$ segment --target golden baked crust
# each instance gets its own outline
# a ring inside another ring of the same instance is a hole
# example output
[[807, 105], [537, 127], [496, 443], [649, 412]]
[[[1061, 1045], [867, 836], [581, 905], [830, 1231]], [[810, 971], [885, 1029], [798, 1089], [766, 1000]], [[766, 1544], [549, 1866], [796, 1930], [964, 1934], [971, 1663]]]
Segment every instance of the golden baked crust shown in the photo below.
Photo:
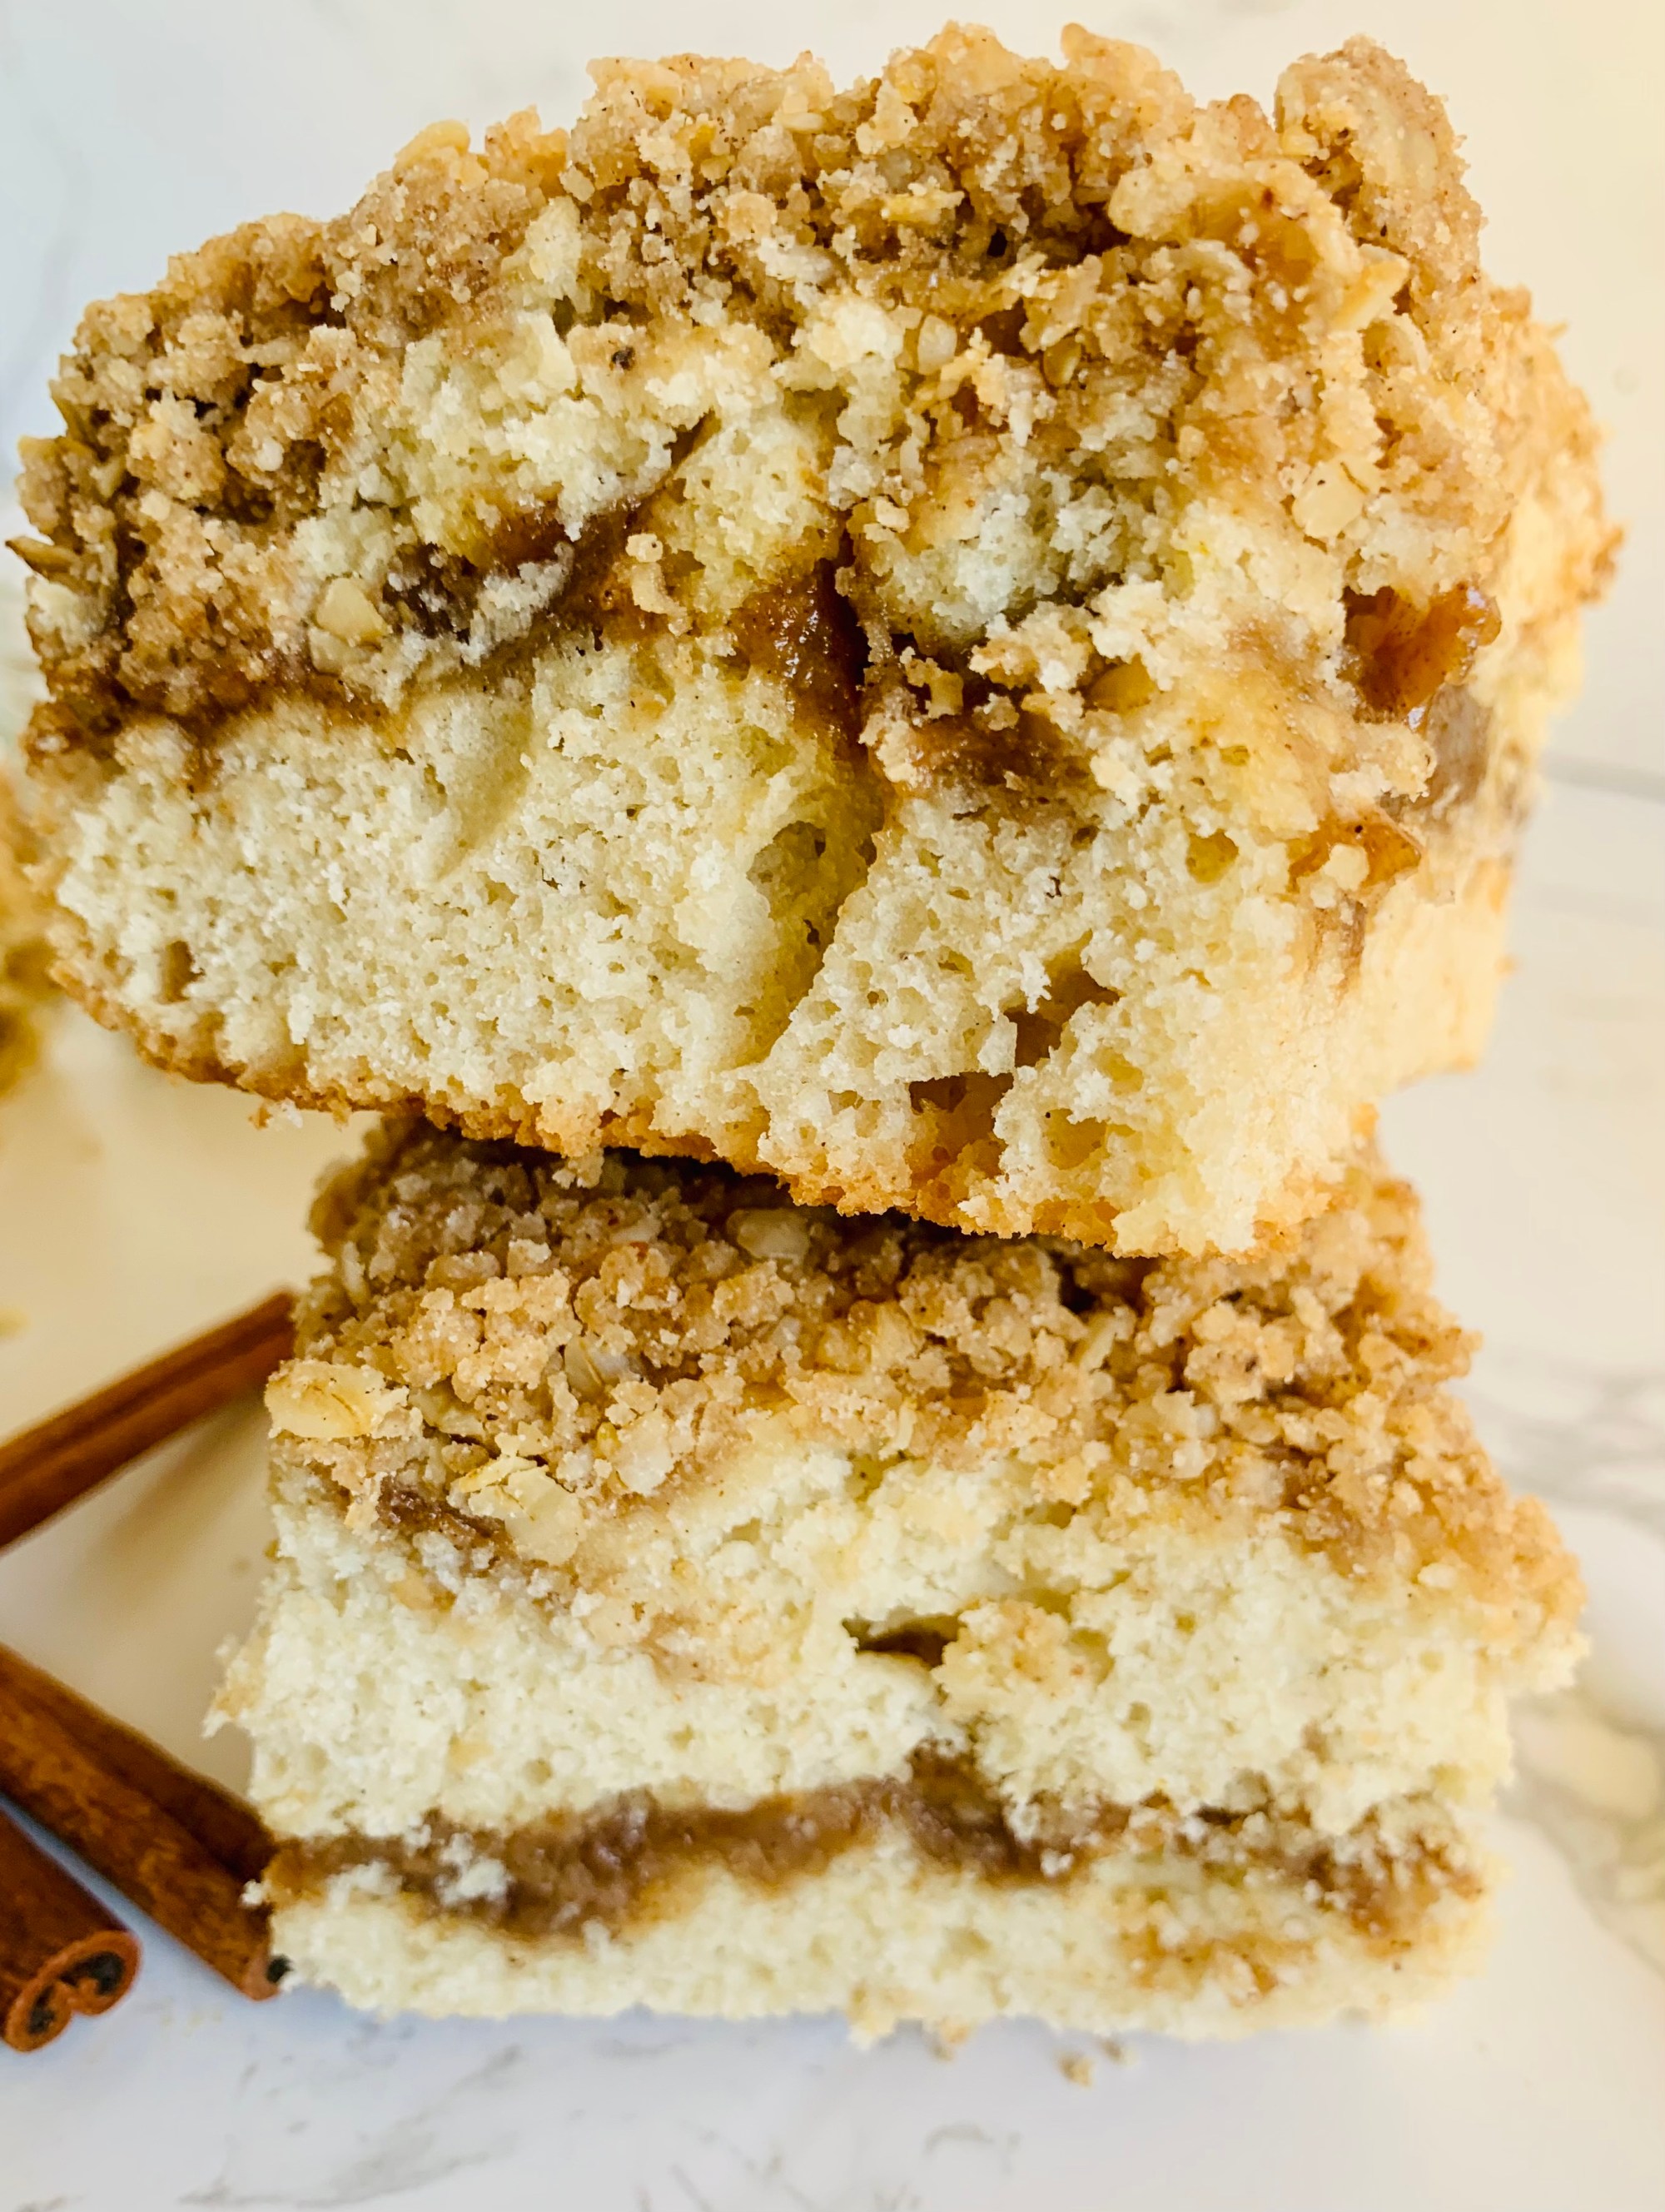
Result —
[[1486, 278], [1449, 125], [1400, 66], [1365, 41], [1287, 72], [1273, 119], [1246, 100], [1200, 107], [1143, 52], [1071, 32], [1061, 67], [953, 30], [843, 92], [812, 62], [607, 64], [571, 137], [517, 117], [471, 151], [458, 125], [436, 125], [339, 221], [274, 218], [175, 260], [162, 286], [91, 309], [56, 388], [68, 428], [27, 454], [34, 635], [52, 695], [33, 724], [33, 791], [66, 984], [162, 1062], [284, 1098], [396, 1107], [574, 1152], [621, 1140], [779, 1174], [799, 1198], [1006, 1235], [1042, 1229], [1137, 1252], [1245, 1249], [1302, 1218], [1384, 1090], [1478, 1051], [1496, 981], [1509, 862], [1548, 710], [1572, 683], [1578, 613], [1611, 558], [1588, 413], [1524, 300]]
[[49, 957], [44, 932], [44, 915], [23, 872], [23, 834], [9, 777], [0, 771], [0, 1092], [10, 1087], [33, 1061], [39, 1045], [38, 1017], [51, 992], [47, 975]]

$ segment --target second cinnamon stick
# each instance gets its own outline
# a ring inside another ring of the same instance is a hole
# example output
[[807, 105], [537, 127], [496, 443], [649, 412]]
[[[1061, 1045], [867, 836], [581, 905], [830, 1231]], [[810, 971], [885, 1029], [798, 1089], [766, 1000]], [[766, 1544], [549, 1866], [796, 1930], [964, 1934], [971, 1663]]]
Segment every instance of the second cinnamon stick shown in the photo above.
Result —
[[131, 1986], [139, 1964], [140, 1947], [132, 1934], [27, 1836], [15, 1822], [0, 1812], [0, 2042], [24, 2053], [41, 2048], [64, 2031], [76, 2014], [100, 2014], [115, 2004]]
[[286, 1968], [270, 1952], [265, 1909], [243, 1903], [246, 1873], [222, 1862], [188, 1827], [70, 1731], [50, 1705], [33, 1694], [15, 1668], [0, 1690], [0, 1790], [246, 1996], [255, 1999], [272, 1995]]

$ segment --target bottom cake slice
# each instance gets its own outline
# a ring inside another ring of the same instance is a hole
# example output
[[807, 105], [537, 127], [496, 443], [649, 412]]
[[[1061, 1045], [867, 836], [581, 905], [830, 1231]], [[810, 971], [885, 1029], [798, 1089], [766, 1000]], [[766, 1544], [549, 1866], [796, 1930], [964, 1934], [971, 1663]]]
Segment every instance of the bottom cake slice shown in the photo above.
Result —
[[866, 2035], [915, 2019], [951, 2030], [1018, 2012], [1067, 2027], [1207, 2033], [1401, 2008], [1435, 1992], [1476, 1953], [1493, 1874], [1477, 1826], [1507, 1762], [1506, 1697], [1565, 1681], [1577, 1656], [1577, 1578], [1540, 1508], [1504, 1492], [1446, 1384], [1468, 1344], [1432, 1299], [1413, 1199], [1367, 1159], [1298, 1240], [1254, 1260], [1132, 1261], [1051, 1239], [975, 1240], [910, 1221], [810, 1212], [726, 1170], [609, 1153], [581, 1163], [391, 1125], [322, 1195], [314, 1222], [333, 1261], [302, 1304], [296, 1358], [271, 1382], [276, 1559], [255, 1632], [231, 1666], [219, 1709], [254, 1738], [254, 1796], [281, 1845], [268, 1881], [278, 1941], [302, 1976], [380, 2010], [611, 2013], [632, 2006], [731, 2016], [838, 2008]]

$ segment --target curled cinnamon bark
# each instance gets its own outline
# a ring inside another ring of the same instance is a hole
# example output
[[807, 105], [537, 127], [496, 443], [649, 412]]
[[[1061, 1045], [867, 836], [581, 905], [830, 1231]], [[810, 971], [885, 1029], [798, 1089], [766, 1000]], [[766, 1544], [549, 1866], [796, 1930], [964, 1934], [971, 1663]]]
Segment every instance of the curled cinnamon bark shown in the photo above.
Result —
[[134, 1936], [0, 1812], [0, 2039], [15, 2051], [27, 2052], [41, 2048], [62, 2033], [76, 2013], [100, 2014], [117, 2003], [131, 1986], [140, 1962], [140, 1945]]

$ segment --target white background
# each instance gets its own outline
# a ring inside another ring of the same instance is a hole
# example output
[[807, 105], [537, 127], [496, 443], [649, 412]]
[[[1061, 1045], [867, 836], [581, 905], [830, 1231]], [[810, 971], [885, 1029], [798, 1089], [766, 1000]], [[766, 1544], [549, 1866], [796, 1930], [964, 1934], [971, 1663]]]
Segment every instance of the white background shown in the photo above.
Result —
[[[1665, 2206], [1665, 440], [1659, 425], [1665, 333], [1665, 12], [1650, 0], [1185, 0], [1105, 3], [1083, 20], [1154, 46], [1200, 94], [1270, 93], [1281, 63], [1363, 27], [1384, 38], [1447, 98], [1467, 138], [1495, 272], [1530, 285], [1609, 428], [1608, 484], [1630, 535], [1617, 589], [1589, 624], [1588, 690], [1559, 728], [1515, 906], [1517, 965], [1486, 1066], [1394, 1101], [1384, 1117], [1390, 1152], [1424, 1187], [1447, 1297], [1487, 1339], [1471, 1395], [1510, 1478], [1549, 1495], [1587, 1566], [1595, 1650], [1582, 1692], [1522, 1722], [1522, 1773], [1499, 1836], [1515, 1866], [1491, 1971], [1413, 2031], [1340, 2030], [1212, 2050], [1136, 2042], [1077, 2087], [1038, 2030], [988, 2030], [949, 2062], [909, 2036], [862, 2055], [823, 2021], [739, 2030], [635, 2019], [611, 2025], [369, 2023], [312, 1994], [247, 2008], [155, 1935], [135, 1996], [28, 2061], [0, 2054], [0, 2212], [78, 2207], [566, 2207], [576, 2212], [1660, 2212]], [[927, 4], [530, 5], [530, 0], [0, 1], [0, 441], [53, 428], [44, 380], [85, 299], [153, 281], [167, 252], [276, 206], [332, 212], [418, 127], [442, 114], [482, 125], [526, 104], [568, 120], [591, 52], [744, 51], [775, 62], [809, 45], [848, 75], [939, 20]], [[0, 1111], [0, 1304], [24, 1324], [0, 1342], [0, 1431], [310, 1266], [301, 1218], [313, 1176], [348, 1139], [325, 1123], [253, 1128], [245, 1102], [155, 1077], [76, 1015], [61, 1015], [46, 1065]], [[196, 1740], [218, 1640], [246, 1618], [262, 1547], [256, 1415], [214, 1422], [0, 1561], [0, 1635], [232, 1779], [235, 1743]], [[1032, 5], [983, 11], [1013, 45], [1049, 48], [1060, 19]]]

